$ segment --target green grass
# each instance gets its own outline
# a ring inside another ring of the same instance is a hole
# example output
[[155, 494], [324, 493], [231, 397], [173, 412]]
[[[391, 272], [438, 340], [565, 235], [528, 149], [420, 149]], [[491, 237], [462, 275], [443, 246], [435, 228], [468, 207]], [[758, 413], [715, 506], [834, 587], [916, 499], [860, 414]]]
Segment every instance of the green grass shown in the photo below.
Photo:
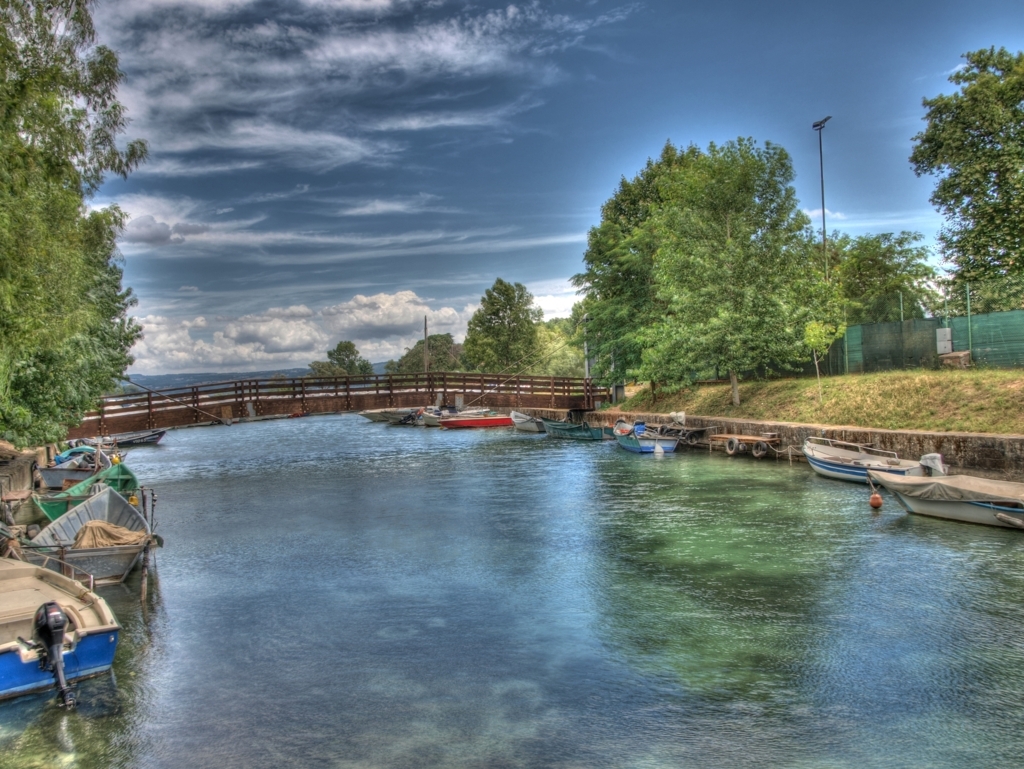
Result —
[[728, 384], [697, 385], [671, 393], [659, 390], [653, 403], [648, 387], [620, 405], [621, 410], [662, 413], [682, 411], [695, 415], [848, 426], [1003, 434], [1024, 434], [1024, 372], [1016, 370], [972, 369], [968, 370], [916, 370], [822, 378], [823, 400], [819, 403], [816, 379], [810, 378], [740, 382], [740, 407], [731, 406], [731, 390]]

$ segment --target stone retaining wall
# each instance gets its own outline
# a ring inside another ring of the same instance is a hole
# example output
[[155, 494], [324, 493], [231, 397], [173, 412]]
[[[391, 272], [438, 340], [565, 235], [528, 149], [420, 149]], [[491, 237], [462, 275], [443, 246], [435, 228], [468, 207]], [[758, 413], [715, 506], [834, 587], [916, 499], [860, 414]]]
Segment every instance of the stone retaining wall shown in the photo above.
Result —
[[[979, 472], [988, 476], [1024, 481], [1024, 435], [1010, 435], [877, 429], [686, 415], [686, 425], [692, 427], [713, 427], [713, 433], [755, 435], [777, 433], [783, 450], [788, 446], [799, 448], [809, 435], [873, 445], [877, 448], [897, 452], [901, 457], [914, 459], [926, 453], [940, 453], [955, 472]], [[644, 421], [651, 424], [668, 423], [673, 420], [666, 414], [606, 411], [586, 412], [585, 419], [592, 425], [612, 425], [619, 417], [630, 421]], [[526, 413], [556, 419], [567, 419], [567, 412], [547, 409], [526, 409]]]

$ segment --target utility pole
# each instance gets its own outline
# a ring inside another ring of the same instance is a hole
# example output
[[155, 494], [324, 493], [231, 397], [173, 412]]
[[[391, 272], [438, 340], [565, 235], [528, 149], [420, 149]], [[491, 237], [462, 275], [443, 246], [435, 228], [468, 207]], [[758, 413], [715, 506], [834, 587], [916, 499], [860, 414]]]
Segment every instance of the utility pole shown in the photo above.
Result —
[[429, 373], [429, 358], [428, 335], [428, 320], [426, 314], [424, 317], [424, 350], [423, 354], [424, 364], [424, 372]]
[[586, 380], [590, 378], [590, 365], [587, 340], [587, 324], [589, 321], [589, 314], [585, 314], [583, 318], [583, 327], [584, 343], [583, 347], [584, 355], [585, 376]]
[[832, 117], [828, 116], [823, 119], [813, 123], [812, 128], [818, 133], [819, 139], [819, 152], [821, 191], [822, 229], [822, 243], [824, 266], [825, 281], [828, 282], [828, 261], [826, 239], [825, 204], [825, 190], [824, 185], [823, 162], [822, 132], [825, 125]]

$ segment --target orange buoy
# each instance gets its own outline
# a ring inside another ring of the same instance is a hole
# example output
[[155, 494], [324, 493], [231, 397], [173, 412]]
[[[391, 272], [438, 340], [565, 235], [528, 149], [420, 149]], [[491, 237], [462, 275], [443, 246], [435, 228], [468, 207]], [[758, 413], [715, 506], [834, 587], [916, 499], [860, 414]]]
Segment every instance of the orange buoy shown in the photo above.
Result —
[[869, 499], [870, 506], [874, 509], [878, 509], [882, 507], [883, 501], [881, 495], [877, 492], [872, 493]]

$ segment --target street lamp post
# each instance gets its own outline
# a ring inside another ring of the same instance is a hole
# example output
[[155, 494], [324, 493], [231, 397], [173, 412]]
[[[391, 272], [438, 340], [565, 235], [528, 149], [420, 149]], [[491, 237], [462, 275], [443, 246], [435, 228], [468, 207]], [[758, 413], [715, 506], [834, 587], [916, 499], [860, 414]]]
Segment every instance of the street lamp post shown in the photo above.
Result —
[[821, 191], [822, 231], [822, 244], [824, 264], [825, 279], [828, 283], [828, 262], [826, 240], [825, 203], [825, 196], [823, 164], [822, 131], [825, 125], [832, 117], [827, 115], [824, 119], [817, 121], [812, 124], [812, 128], [818, 133], [819, 139], [819, 152]]

